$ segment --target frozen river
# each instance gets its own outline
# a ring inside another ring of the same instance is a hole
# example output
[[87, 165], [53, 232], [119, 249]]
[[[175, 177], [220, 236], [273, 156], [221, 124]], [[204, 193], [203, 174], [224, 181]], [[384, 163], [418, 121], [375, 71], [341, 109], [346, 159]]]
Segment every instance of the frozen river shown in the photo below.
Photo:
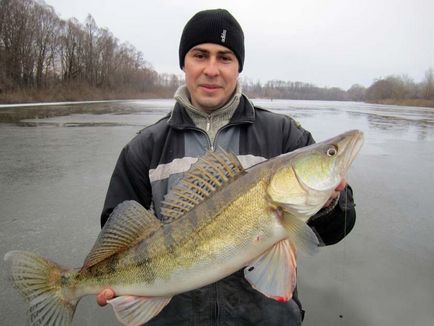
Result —
[[[378, 105], [350, 102], [297, 101], [287, 100], [254, 100], [257, 105], [290, 115], [297, 120], [320, 141], [350, 129], [359, 129], [365, 132], [365, 143], [350, 172], [348, 180], [354, 190], [357, 213], [356, 226], [350, 235], [339, 244], [322, 249], [315, 256], [302, 256], [299, 261], [298, 278], [299, 295], [307, 312], [304, 325], [432, 325], [434, 318], [434, 217], [430, 205], [434, 198], [434, 109]], [[165, 115], [173, 104], [173, 100], [143, 100], [44, 106], [0, 107], [0, 119], [9, 123], [0, 123], [0, 220], [1, 256], [14, 249], [35, 251], [65, 266], [80, 267], [100, 231], [99, 217], [111, 173], [120, 150], [140, 129]], [[26, 305], [7, 281], [4, 264], [1, 260], [0, 309], [1, 325], [24, 325]], [[118, 325], [110, 307], [99, 308], [93, 297], [86, 297], [79, 303], [73, 325]]]

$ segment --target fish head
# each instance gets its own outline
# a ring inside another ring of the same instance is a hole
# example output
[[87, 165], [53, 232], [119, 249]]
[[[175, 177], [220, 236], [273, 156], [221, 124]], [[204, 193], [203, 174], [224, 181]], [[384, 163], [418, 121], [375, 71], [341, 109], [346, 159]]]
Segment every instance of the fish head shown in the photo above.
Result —
[[305, 147], [299, 149], [293, 152], [282, 155], [276, 161], [275, 169], [276, 171], [271, 178], [268, 189], [268, 193], [273, 202], [291, 214], [306, 220], [322, 208], [341, 181], [346, 178], [347, 172], [350, 166], [360, 149], [363, 143], [363, 133], [358, 130], [352, 130], [325, 141]]
[[307, 147], [306, 150], [302, 151], [295, 156], [291, 163], [291, 169], [293, 169], [298, 180], [304, 189], [318, 191], [333, 191], [338, 185], [342, 179], [346, 178], [347, 172], [350, 166], [360, 149], [363, 141], [363, 133], [357, 130], [353, 130], [337, 136], [323, 142], [312, 145], [312, 148]]

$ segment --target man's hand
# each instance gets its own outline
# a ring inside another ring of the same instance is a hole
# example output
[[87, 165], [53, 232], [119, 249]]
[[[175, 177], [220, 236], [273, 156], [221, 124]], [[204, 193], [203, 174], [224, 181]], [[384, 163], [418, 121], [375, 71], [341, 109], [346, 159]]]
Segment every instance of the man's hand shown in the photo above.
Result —
[[103, 306], [107, 305], [107, 300], [113, 299], [116, 296], [114, 291], [112, 289], [108, 288], [107, 288], [103, 290], [97, 295], [97, 301], [98, 305]]
[[342, 179], [340, 183], [339, 183], [330, 197], [326, 203], [323, 208], [327, 208], [337, 197], [339, 197], [341, 191], [346, 187], [347, 183], [345, 179]]

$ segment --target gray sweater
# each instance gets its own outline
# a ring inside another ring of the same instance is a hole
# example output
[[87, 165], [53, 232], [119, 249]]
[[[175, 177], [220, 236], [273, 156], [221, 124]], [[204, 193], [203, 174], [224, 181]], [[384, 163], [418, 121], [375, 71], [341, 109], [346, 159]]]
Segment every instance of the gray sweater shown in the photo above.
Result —
[[205, 131], [209, 137], [212, 144], [218, 130], [229, 122], [239, 104], [242, 93], [240, 84], [238, 83], [234, 94], [230, 100], [222, 107], [209, 114], [193, 106], [191, 102], [191, 98], [187, 87], [184, 85], [178, 88], [174, 96], [175, 100], [185, 108], [186, 108], [187, 113], [197, 127]]

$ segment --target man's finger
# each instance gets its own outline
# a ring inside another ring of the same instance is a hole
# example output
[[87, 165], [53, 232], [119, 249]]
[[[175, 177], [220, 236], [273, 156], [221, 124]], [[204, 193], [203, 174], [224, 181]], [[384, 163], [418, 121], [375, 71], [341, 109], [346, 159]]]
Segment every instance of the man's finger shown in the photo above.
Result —
[[347, 183], [345, 179], [342, 179], [340, 183], [336, 186], [335, 191], [339, 192], [344, 190], [345, 186], [346, 188]]
[[100, 306], [104, 306], [107, 304], [107, 300], [108, 300], [112, 299], [115, 295], [113, 290], [109, 289], [105, 289], [97, 295], [97, 302]]

